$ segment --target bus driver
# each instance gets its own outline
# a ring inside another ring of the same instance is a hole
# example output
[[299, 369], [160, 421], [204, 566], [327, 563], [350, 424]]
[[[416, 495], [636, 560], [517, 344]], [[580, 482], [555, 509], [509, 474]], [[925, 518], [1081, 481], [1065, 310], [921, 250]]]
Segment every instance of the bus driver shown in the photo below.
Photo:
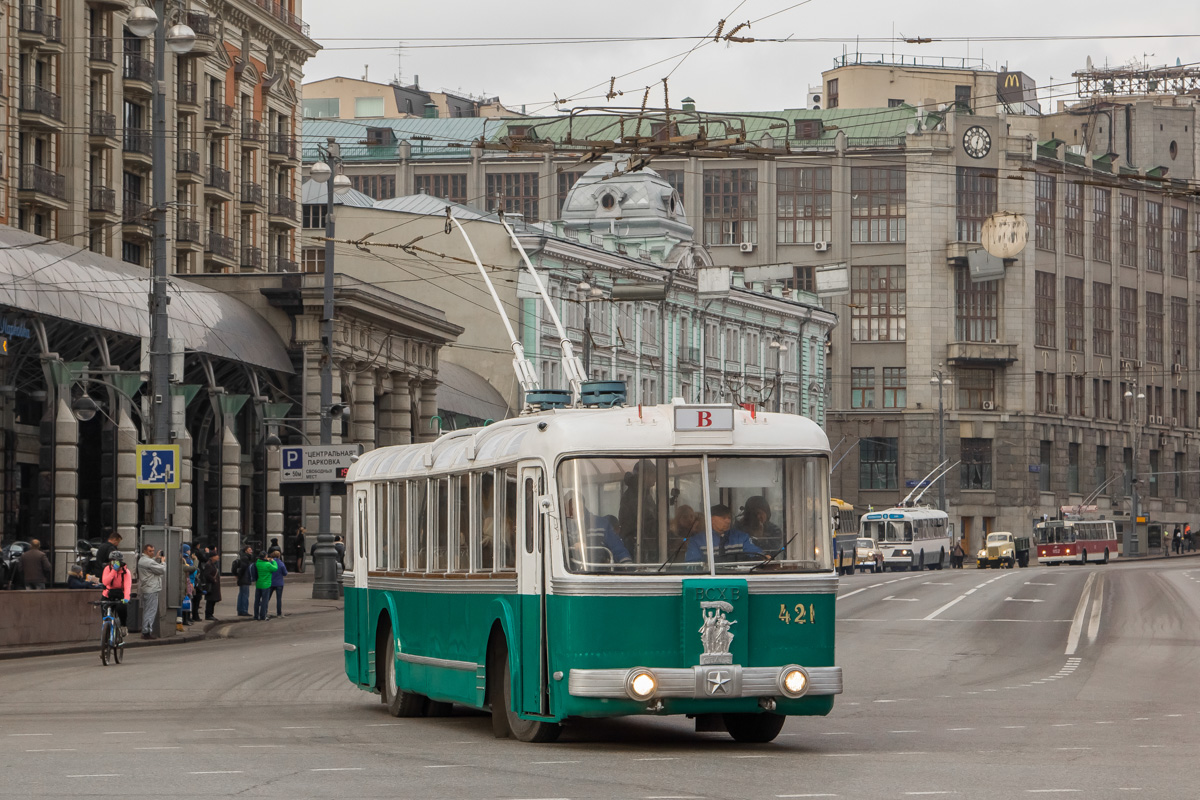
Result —
[[[580, 503], [582, 515], [577, 517], [576, 501], [574, 491], [567, 491], [565, 495], [565, 528], [569, 553], [572, 564], [576, 565], [584, 560], [584, 548], [586, 544], [589, 556], [597, 551], [607, 557], [611, 557], [611, 563], [628, 563], [632, 561], [629, 551], [614, 530], [608, 518], [596, 516]], [[579, 519], [581, 519], [586, 541], [581, 543]]]
[[[718, 504], [711, 507], [712, 532], [714, 537], [713, 542], [716, 549], [715, 561], [737, 560], [736, 554], [746, 553], [762, 555], [763, 551], [745, 531], [732, 528], [732, 512], [728, 505]], [[689, 562], [699, 562], [707, 559], [707, 549], [704, 531], [688, 539], [685, 560]], [[736, 558], [727, 558], [733, 554]]]

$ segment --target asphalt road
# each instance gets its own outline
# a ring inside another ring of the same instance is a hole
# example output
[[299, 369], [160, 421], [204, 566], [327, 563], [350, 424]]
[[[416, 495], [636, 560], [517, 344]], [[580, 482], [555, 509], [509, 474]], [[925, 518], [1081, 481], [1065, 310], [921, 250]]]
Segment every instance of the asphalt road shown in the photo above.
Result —
[[844, 579], [840, 590], [838, 662], [845, 668], [845, 690], [830, 717], [790, 719], [778, 741], [764, 746], [737, 745], [723, 734], [697, 734], [685, 718], [636, 718], [571, 725], [555, 746], [492, 739], [487, 717], [461, 711], [448, 718], [403, 720], [389, 718], [376, 698], [351, 687], [342, 672], [340, 611], [221, 627], [223, 637], [197, 644], [132, 650], [123, 665], [102, 668], [95, 653], [0, 662], [1, 797], [204, 797], [537, 799], [562, 798], [897, 798], [940, 795], [984, 799], [1074, 795], [1081, 798], [1194, 798], [1200, 795], [1200, 646], [1200, 560], [1180, 559], [1135, 564], [858, 575]]

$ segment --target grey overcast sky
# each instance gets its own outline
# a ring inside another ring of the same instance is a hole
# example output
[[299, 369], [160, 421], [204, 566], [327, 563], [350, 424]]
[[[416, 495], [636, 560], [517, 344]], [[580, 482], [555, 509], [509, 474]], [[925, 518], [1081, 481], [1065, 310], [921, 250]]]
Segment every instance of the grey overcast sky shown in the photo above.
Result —
[[[1097, 66], [1147, 62], [1152, 65], [1200, 62], [1200, 4], [1195, 0], [1091, 0], [1082, 14], [1073, 6], [1038, 0], [1009, 0], [999, 3], [935, 0], [814, 0], [798, 5], [792, 0], [683, 0], [608, 0], [604, 3], [552, 2], [548, 0], [419, 2], [387, 0], [309, 0], [302, 9], [314, 37], [325, 49], [305, 66], [305, 81], [341, 75], [384, 82], [400, 77], [408, 85], [419, 74], [422, 88], [500, 97], [510, 109], [547, 112], [556, 97], [572, 99], [571, 105], [604, 105], [610, 77], [619, 76], [615, 87], [626, 92], [613, 104], [640, 105], [645, 85], [655, 83], [649, 104], [662, 106], [662, 78], [668, 74], [671, 105], [690, 95], [704, 111], [767, 110], [803, 107], [807, 90], [843, 51], [981, 59], [991, 66], [1024, 71], [1036, 80], [1044, 111], [1052, 92], [1055, 100], [1071, 95], [1071, 72], [1083, 68], [1089, 55]], [[786, 43], [704, 44], [680, 63], [679, 55], [697, 44], [691, 40], [465, 47], [459, 38], [494, 37], [517, 41], [552, 38], [703, 36], [724, 17], [726, 33], [739, 22], [756, 21], [739, 35], [794, 40]], [[892, 36], [936, 38], [929, 44], [891, 44]], [[1086, 36], [1130, 36], [1159, 38], [1071, 39]], [[1026, 40], [988, 41], [981, 37], [1019, 37]]]

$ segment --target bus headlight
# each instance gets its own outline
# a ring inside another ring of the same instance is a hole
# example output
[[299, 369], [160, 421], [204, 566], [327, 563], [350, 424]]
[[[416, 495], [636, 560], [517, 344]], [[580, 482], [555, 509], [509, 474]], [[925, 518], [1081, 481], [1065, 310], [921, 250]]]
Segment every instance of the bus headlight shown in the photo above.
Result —
[[642, 701], [650, 699], [657, 690], [657, 680], [652, 672], [648, 669], [639, 667], [630, 670], [625, 681], [626, 692], [634, 700]]
[[804, 695], [809, 687], [809, 676], [803, 668], [797, 665], [789, 665], [780, 670], [778, 686], [782, 694], [790, 698], [795, 699]]

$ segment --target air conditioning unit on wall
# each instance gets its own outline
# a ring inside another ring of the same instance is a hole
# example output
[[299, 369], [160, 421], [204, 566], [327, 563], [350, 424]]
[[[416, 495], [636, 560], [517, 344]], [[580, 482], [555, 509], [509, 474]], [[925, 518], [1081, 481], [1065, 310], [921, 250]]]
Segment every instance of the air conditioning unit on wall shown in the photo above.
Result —
[[753, 252], [755, 248], [755, 244], [751, 242], [742, 242], [740, 245], [740, 251], [743, 253], [749, 253]]
[[982, 403], [982, 409], [986, 411], [991, 411], [995, 409], [995, 402], [990, 400], [984, 400]]
[[814, 243], [814, 250], [817, 252], [824, 252], [829, 251], [830, 243], [826, 241], [818, 241]]

